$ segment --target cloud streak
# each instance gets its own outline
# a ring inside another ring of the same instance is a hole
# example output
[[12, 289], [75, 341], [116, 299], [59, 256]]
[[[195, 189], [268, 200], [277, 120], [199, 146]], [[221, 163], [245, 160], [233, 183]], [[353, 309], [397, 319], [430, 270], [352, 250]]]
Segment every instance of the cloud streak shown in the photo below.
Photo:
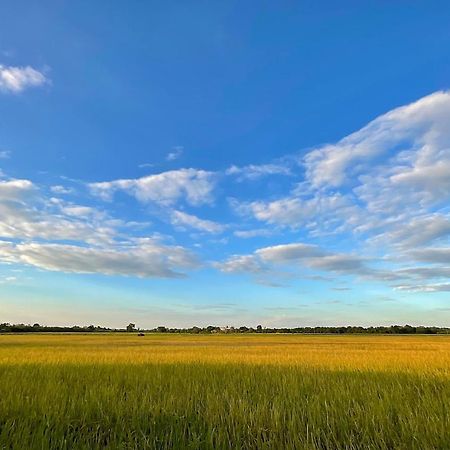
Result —
[[175, 227], [186, 228], [192, 228], [200, 231], [214, 234], [223, 232], [227, 228], [223, 225], [213, 221], [202, 219], [194, 215], [189, 214], [182, 211], [174, 210], [171, 214], [171, 222]]
[[255, 165], [251, 164], [246, 166], [240, 167], [233, 165], [228, 168], [225, 172], [226, 175], [232, 176], [236, 176], [238, 181], [250, 180], [253, 181], [263, 177], [269, 176], [280, 175], [288, 176], [292, 175], [291, 169], [287, 166], [282, 164], [271, 164]]
[[58, 271], [83, 274], [97, 274], [131, 276], [143, 278], [182, 278], [186, 276], [180, 269], [194, 269], [198, 264], [194, 256], [182, 247], [162, 245], [154, 240], [148, 239], [138, 241], [133, 244], [105, 248], [76, 246], [76, 245], [29, 243], [15, 244], [11, 242], [0, 242], [0, 258], [7, 262], [24, 264], [51, 271]]
[[364, 276], [370, 274], [371, 271], [366, 264], [366, 259], [353, 254], [337, 253], [330, 252], [323, 249], [316, 245], [301, 243], [291, 243], [260, 248], [251, 254], [247, 255], [234, 255], [221, 263], [217, 263], [216, 267], [223, 272], [228, 273], [268, 273], [273, 272], [273, 267], [278, 267], [275, 272], [279, 271], [282, 267], [294, 269], [301, 276], [297, 269], [302, 267], [318, 271], [333, 272], [339, 274]]

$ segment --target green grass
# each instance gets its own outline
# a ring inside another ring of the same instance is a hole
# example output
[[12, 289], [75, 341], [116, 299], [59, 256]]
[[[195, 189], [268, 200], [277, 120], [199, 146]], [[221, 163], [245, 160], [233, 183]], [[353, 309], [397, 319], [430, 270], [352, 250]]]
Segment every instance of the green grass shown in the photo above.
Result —
[[[401, 370], [357, 369], [355, 364], [344, 369], [293, 364], [249, 364], [234, 361], [229, 357], [221, 363], [206, 361], [141, 363], [92, 361], [79, 363], [73, 361], [74, 355], [83, 351], [78, 348], [65, 360], [38, 362], [22, 357], [20, 351], [35, 345], [38, 353], [40, 337], [17, 337], [12, 341], [0, 335], [0, 345], [5, 355], [17, 352], [15, 363], [10, 358], [2, 363], [0, 350], [0, 449], [90, 449], [111, 448], [115, 449], [176, 448], [199, 449], [436, 449], [450, 448], [450, 382], [442, 363], [439, 371]], [[116, 338], [112, 336], [85, 342], [103, 352], [115, 352], [109, 346]], [[55, 353], [70, 346], [70, 337], [55, 337]], [[266, 337], [263, 344], [279, 358], [283, 351], [282, 344], [271, 350]], [[128, 341], [126, 345], [133, 343], [136, 355], [145, 351], [141, 341]], [[157, 345], [174, 345], [172, 338], [163, 338]], [[308, 342], [319, 347], [324, 345], [323, 337]], [[214, 338], [205, 337], [201, 345], [215, 344]], [[51, 338], [41, 337], [47, 349]], [[330, 336], [330, 345], [336, 346], [336, 339]], [[363, 341], [356, 339], [350, 342], [357, 346]], [[447, 348], [447, 341], [441, 341], [439, 347]], [[246, 344], [245, 338], [240, 338], [238, 345]], [[109, 340], [108, 350], [100, 346]], [[123, 341], [116, 341], [117, 348], [121, 348]], [[155, 342], [150, 339], [148, 345], [153, 348]], [[364, 354], [370, 357], [370, 347]], [[231, 337], [230, 345], [237, 345]]]

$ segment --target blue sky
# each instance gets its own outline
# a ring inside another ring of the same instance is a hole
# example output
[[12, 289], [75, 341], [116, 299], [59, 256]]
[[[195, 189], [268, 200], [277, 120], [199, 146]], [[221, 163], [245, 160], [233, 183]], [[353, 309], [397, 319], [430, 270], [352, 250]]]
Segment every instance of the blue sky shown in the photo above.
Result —
[[0, 321], [123, 326], [132, 321], [140, 326], [249, 325], [281, 326], [403, 323], [448, 325], [450, 318], [450, 59], [450, 7], [447, 2], [229, 2], [14, 2], [1, 2], [0, 11]]

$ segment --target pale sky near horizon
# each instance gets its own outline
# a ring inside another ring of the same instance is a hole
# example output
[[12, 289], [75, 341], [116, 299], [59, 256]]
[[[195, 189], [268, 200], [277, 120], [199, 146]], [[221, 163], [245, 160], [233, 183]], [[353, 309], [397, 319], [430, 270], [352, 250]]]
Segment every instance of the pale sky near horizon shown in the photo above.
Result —
[[0, 4], [0, 322], [123, 326], [132, 321], [140, 327], [226, 325], [302, 326], [309, 325], [450, 325], [450, 3], [441, 1], [383, 2], [214, 2], [19, 1]]

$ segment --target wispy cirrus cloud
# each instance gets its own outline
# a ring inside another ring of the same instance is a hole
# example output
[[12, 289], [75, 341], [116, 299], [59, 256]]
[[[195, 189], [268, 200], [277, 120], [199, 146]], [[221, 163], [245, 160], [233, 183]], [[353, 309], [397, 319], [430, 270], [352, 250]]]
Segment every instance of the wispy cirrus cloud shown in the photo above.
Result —
[[222, 224], [209, 220], [201, 219], [194, 215], [186, 213], [182, 211], [177, 210], [173, 210], [170, 214], [170, 218], [171, 222], [175, 227], [186, 228], [191, 228], [196, 230], [214, 234], [223, 232], [226, 227]]
[[256, 165], [252, 164], [245, 166], [239, 167], [235, 165], [230, 166], [225, 172], [226, 175], [230, 175], [236, 176], [238, 181], [249, 180], [255, 180], [267, 176], [279, 175], [283, 175], [287, 176], [292, 175], [291, 169], [287, 165], [271, 163], [272, 164], [268, 164]]
[[416, 267], [408, 267], [397, 270], [396, 273], [400, 278], [409, 278], [425, 280], [436, 279], [442, 278], [443, 279], [450, 279], [450, 267], [444, 266], [418, 266]]
[[273, 235], [273, 231], [268, 229], [256, 228], [257, 229], [243, 230], [237, 230], [233, 233], [235, 237], [246, 239], [261, 237], [269, 237]]
[[416, 285], [401, 285], [395, 286], [395, 289], [400, 291], [415, 292], [427, 293], [446, 292], [450, 292], [450, 283], [446, 283], [442, 284], [438, 284]]

